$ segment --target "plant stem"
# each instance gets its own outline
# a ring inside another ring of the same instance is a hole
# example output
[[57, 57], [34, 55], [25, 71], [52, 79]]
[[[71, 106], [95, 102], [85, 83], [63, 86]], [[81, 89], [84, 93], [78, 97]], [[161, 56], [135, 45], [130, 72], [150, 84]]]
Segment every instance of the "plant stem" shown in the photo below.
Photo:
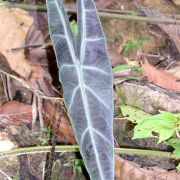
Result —
[[[154, 157], [161, 157], [172, 158], [176, 159], [178, 157], [176, 157], [172, 155], [171, 156], [171, 152], [158, 151], [154, 150], [146, 150], [138, 149], [120, 148], [115, 148], [115, 153], [118, 154], [127, 154], [142, 155]], [[7, 151], [1, 152], [0, 153], [0, 158], [11, 156], [15, 156], [25, 154], [41, 153], [50, 152], [51, 148], [51, 146], [40, 146], [36, 147], [32, 147], [20, 148]], [[75, 145], [70, 145], [64, 146], [64, 145], [62, 146], [56, 146], [55, 151], [58, 152], [79, 152], [79, 146]]]
[[[99, 16], [102, 18], [113, 19], [128, 20], [141, 22], [145, 22], [153, 24], [169, 24], [180, 25], [180, 20], [168, 19], [169, 18], [164, 19], [160, 18], [154, 18], [139, 16], [130, 15], [115, 13], [105, 12], [101, 11], [103, 12], [99, 12]], [[5, 2], [0, 1], [0, 6], [4, 5], [8, 7], [15, 8], [21, 8], [26, 10], [37, 11], [47, 11], [47, 9], [45, 5], [37, 5], [23, 4], [15, 3]], [[75, 14], [76, 14], [76, 10], [74, 9], [66, 9], [68, 13]]]
[[48, 180], [51, 179], [53, 166], [55, 159], [56, 150], [57, 138], [60, 126], [61, 121], [64, 111], [64, 107], [62, 107], [64, 106], [60, 107], [59, 117], [56, 120], [56, 125], [55, 132], [53, 134], [51, 141], [52, 146], [50, 151], [51, 152], [47, 154], [46, 163], [45, 171], [44, 180]]

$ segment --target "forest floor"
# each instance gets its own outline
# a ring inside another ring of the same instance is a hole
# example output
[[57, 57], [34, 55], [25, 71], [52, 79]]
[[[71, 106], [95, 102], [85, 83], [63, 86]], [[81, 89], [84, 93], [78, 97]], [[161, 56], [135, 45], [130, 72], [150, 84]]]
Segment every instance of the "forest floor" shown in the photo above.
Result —
[[[103, 4], [98, 4], [98, 9], [102, 11], [101, 20], [107, 41], [109, 56], [111, 61], [114, 80], [114, 100], [115, 104], [114, 127], [114, 132], [116, 148], [123, 148], [141, 150], [145, 150], [144, 154], [139, 151], [136, 153], [121, 153], [116, 156], [116, 180], [128, 180], [128, 179], [139, 180], [153, 179], [162, 180], [166, 179], [171, 180], [180, 179], [180, 174], [177, 169], [179, 158], [170, 156], [174, 149], [164, 141], [158, 143], [157, 137], [133, 139], [135, 125], [145, 116], [140, 113], [146, 113], [150, 115], [156, 115], [161, 110], [173, 113], [180, 113], [180, 5], [179, 1], [173, 0], [159, 0], [155, 1], [149, 0], [116, 0], [118, 1], [105, 0]], [[46, 12], [25, 11], [20, 8], [12, 8], [15, 4], [11, 3], [0, 7], [0, 73], [1, 77], [0, 82], [0, 151], [4, 152], [17, 147], [47, 146], [52, 143], [51, 135], [56, 131], [57, 121], [64, 107], [63, 102], [62, 88], [58, 79], [58, 71], [48, 29]], [[47, 152], [32, 154], [25, 154], [17, 156], [6, 156], [0, 152], [1, 163], [0, 164], [0, 180], [9, 177], [14, 180], [19, 179], [42, 179], [47, 158]], [[84, 166], [79, 153], [74, 153], [56, 153], [54, 166], [54, 176], [58, 177], [63, 180], [76, 179], [88, 179]], [[73, 131], [65, 110], [63, 113], [57, 137], [58, 145], [63, 145], [76, 144], [76, 142]], [[108, 12], [122, 17], [120, 18], [108, 18], [105, 14]], [[68, 9], [74, 8], [74, 3], [69, 2], [65, 4]], [[153, 155], [154, 151], [161, 153], [167, 152], [167, 156], [158, 155]], [[70, 20], [73, 24], [76, 19], [75, 15], [70, 15]], [[147, 149], [152, 151], [149, 155], [145, 154]], [[127, 109], [124, 115], [123, 109], [124, 105]], [[29, 5], [34, 2], [28, 1]], [[145, 20], [140, 18], [145, 16]], [[156, 22], [152, 21], [156, 18]]]

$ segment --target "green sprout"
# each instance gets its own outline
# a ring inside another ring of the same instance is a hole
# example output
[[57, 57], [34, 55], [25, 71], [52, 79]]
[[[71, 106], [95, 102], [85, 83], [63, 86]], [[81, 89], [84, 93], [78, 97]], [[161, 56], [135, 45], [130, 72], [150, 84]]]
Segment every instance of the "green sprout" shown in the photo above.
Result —
[[130, 41], [130, 40], [125, 43], [123, 47], [124, 54], [125, 53], [126, 53], [134, 49], [140, 49], [141, 48], [143, 43], [149, 41], [149, 39], [147, 38], [136, 38], [132, 41]]
[[84, 161], [81, 159], [72, 159], [74, 160], [70, 160], [69, 162], [63, 164], [63, 166], [68, 167], [72, 167], [73, 169], [73, 171], [79, 171], [77, 172], [82, 173], [82, 168], [84, 165]]

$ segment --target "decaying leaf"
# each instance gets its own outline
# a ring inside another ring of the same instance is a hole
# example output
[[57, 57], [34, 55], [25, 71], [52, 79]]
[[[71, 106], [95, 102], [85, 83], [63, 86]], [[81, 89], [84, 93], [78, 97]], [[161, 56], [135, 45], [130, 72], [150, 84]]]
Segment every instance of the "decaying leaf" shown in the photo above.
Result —
[[[174, 42], [180, 54], [180, 25], [173, 25], [161, 24], [163, 23], [157, 25], [170, 37], [170, 38], [172, 42]], [[158, 10], [153, 8], [144, 7], [139, 4], [137, 4], [137, 7], [147, 15], [148, 17], [157, 18], [173, 20], [173, 18], [163, 14]]]
[[48, 96], [48, 88], [46, 82], [44, 81], [44, 77], [47, 77], [47, 73], [45, 73], [38, 63], [33, 63], [29, 62], [25, 59], [24, 52], [25, 42], [25, 38], [29, 28], [33, 22], [33, 20], [31, 16], [25, 11], [20, 9], [14, 9], [16, 8], [11, 9], [3, 7], [0, 7], [0, 26], [1, 30], [0, 37], [1, 44], [0, 45], [0, 51], [7, 60], [12, 70], [31, 83], [41, 90], [43, 88], [46, 93]]
[[[52, 128], [52, 131], [55, 131], [56, 126], [56, 122], [59, 117], [60, 108], [61, 108], [59, 104], [54, 103], [51, 101], [46, 100], [43, 105], [44, 110], [45, 114], [46, 114], [44, 119], [46, 124], [50, 124]], [[58, 141], [60, 142], [65, 141], [69, 143], [75, 144], [77, 143], [75, 137], [71, 124], [65, 112], [61, 120], [60, 128], [58, 134]]]
[[15, 101], [8, 101], [8, 102], [0, 106], [0, 125], [4, 127], [4, 126], [6, 127], [11, 125], [15, 125], [18, 126], [24, 124], [30, 124], [32, 121], [32, 106], [27, 104], [22, 103]]
[[104, 9], [109, 8], [114, 4], [118, 3], [118, 0], [98, 0], [97, 3], [97, 8], [100, 9]]
[[25, 48], [25, 57], [31, 61], [35, 61], [40, 63], [42, 66], [47, 68], [48, 62], [46, 61], [53, 59], [55, 60], [55, 57], [53, 49], [50, 41], [50, 37], [49, 33], [48, 28], [47, 14], [43, 12], [32, 12], [30, 13], [33, 17], [34, 22], [33, 23], [30, 27], [27, 33], [25, 40], [25, 44], [30, 45], [29, 47]]
[[11, 9], [3, 7], [0, 7], [0, 15], [1, 13], [0, 20], [0, 27], [1, 31], [0, 36], [0, 51], [6, 58], [12, 70], [13, 70], [22, 76], [22, 77], [27, 78], [31, 73], [32, 69], [30, 64], [25, 60], [24, 53], [24, 49], [20, 49], [15, 51], [10, 50], [13, 48], [16, 48], [24, 46], [24, 44], [25, 36], [29, 28], [32, 23], [32, 19], [28, 14], [26, 11], [19, 9]]
[[151, 65], [145, 60], [142, 64], [143, 70], [143, 75], [147, 77], [148, 81], [151, 83], [153, 83], [161, 87], [166, 89], [171, 90], [178, 92], [180, 92], [180, 83], [179, 78], [168, 72], [164, 70], [161, 70], [156, 68]]
[[169, 171], [163, 169], [155, 166], [152, 167], [142, 168], [137, 164], [133, 162], [128, 161], [123, 159], [118, 156], [115, 156], [115, 167], [116, 167], [115, 171], [116, 179], [119, 180], [157, 180], [176, 180], [180, 179], [180, 174], [179, 172], [175, 170]]

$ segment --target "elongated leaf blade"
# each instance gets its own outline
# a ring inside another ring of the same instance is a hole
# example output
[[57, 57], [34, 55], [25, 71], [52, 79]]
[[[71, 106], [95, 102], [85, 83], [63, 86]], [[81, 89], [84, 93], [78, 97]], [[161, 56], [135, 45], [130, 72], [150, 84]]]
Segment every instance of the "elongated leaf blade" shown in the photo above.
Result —
[[67, 16], [63, 8], [62, 2], [58, 0], [47, 0], [49, 27], [52, 40], [56, 54], [60, 77], [63, 88], [65, 103], [67, 107], [69, 116], [79, 145], [82, 156], [85, 162], [86, 167], [92, 179], [103, 180], [114, 180], [114, 159], [113, 126], [113, 89], [111, 68], [107, 53], [103, 31], [100, 23], [94, 3], [92, 0], [77, 0], [78, 14], [78, 35], [75, 42], [70, 29]]

